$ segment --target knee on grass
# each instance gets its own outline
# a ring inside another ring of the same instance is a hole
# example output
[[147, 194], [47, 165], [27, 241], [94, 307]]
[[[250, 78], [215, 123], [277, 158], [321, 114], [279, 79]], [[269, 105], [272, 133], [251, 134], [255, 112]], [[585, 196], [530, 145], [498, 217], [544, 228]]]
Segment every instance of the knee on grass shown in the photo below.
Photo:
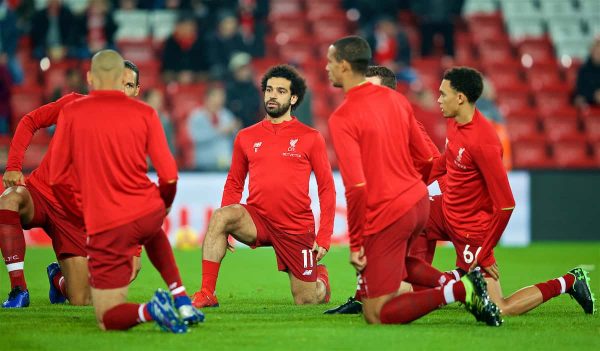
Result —
[[85, 292], [78, 292], [74, 293], [68, 293], [67, 297], [70, 304], [76, 306], [87, 306], [92, 304], [91, 297], [89, 293]]

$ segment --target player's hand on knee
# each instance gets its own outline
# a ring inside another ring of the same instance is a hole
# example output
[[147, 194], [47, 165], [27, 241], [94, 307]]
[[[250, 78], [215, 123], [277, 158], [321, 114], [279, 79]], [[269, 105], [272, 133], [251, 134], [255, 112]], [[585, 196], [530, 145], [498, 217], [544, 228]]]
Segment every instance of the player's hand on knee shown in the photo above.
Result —
[[312, 252], [316, 252], [316, 258], [317, 262], [318, 262], [326, 255], [328, 251], [324, 248], [318, 246], [316, 242], [314, 242], [312, 250], [314, 251]]
[[23, 175], [21, 171], [6, 171], [3, 176], [3, 184], [5, 188], [6, 188], [17, 185], [23, 185], [24, 183], [24, 179]]
[[354, 266], [357, 271], [358, 272], [362, 272], [366, 266], [367, 264], [367, 259], [365, 255], [364, 254], [364, 249], [362, 246], [359, 251], [351, 251], [350, 254], [350, 264]]

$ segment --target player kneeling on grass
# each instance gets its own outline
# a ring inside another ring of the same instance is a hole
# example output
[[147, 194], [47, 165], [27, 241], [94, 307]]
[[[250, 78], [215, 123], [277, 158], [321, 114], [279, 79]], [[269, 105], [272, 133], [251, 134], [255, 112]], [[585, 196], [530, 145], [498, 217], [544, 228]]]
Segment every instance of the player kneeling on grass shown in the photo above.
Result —
[[[510, 219], [515, 204], [505, 168], [502, 159], [503, 150], [494, 128], [474, 105], [483, 90], [482, 76], [478, 71], [467, 67], [457, 67], [446, 71], [439, 89], [440, 93], [438, 100], [443, 115], [447, 120], [446, 149], [440, 158], [434, 162], [430, 181], [446, 176], [446, 191], [440, 196], [433, 196], [431, 203], [431, 213], [423, 235], [430, 241], [451, 240], [457, 252], [457, 272], [466, 272], [480, 266], [485, 275], [490, 297], [502, 311], [502, 315], [520, 315], [561, 294], [568, 293], [580, 304], [585, 313], [592, 314], [595, 310], [594, 301], [586, 271], [581, 268], [576, 268], [558, 278], [524, 288], [505, 298], [499, 280], [499, 270], [493, 251]], [[435, 250], [435, 245], [427, 245], [431, 249]], [[431, 252], [427, 257], [434, 257]]]
[[[0, 197], [0, 246], [9, 275], [11, 286], [11, 290], [6, 301], [2, 304], [2, 308], [20, 308], [29, 306], [29, 297], [24, 270], [24, 259], [26, 247], [23, 229], [42, 228], [50, 237], [58, 262], [52, 263], [46, 268], [50, 285], [49, 298], [51, 303], [64, 303], [67, 299], [71, 305], [86, 305], [91, 303], [85, 244], [86, 236], [82, 218], [77, 215], [70, 214], [55, 197], [48, 183], [50, 159], [54, 148], [52, 142], [40, 164], [25, 181], [22, 172], [22, 165], [25, 153], [35, 133], [40, 129], [55, 126], [62, 107], [85, 96], [71, 92], [56, 101], [40, 107], [26, 114], [19, 122], [12, 139], [8, 157], [6, 171], [3, 176], [3, 184], [6, 190]], [[122, 90], [128, 96], [133, 97], [139, 94], [139, 69], [130, 61], [125, 61]], [[140, 267], [139, 250], [133, 258], [134, 268], [133, 280]]]
[[[288, 272], [293, 297], [296, 304], [310, 304], [328, 302], [330, 294], [327, 271], [324, 265], [316, 265], [328, 251], [332, 234], [335, 203], [335, 192], [333, 178], [323, 138], [319, 132], [299, 122], [291, 113], [302, 101], [306, 88], [305, 81], [294, 68], [286, 65], [270, 67], [261, 82], [267, 116], [264, 120], [239, 132], [235, 140], [231, 167], [226, 182], [222, 200], [222, 207], [212, 215], [203, 245], [202, 276], [202, 287], [193, 297], [194, 307], [218, 306], [215, 290], [220, 264], [226, 252], [228, 234], [251, 247], [272, 246], [275, 252], [279, 270]], [[321, 213], [319, 231], [315, 237], [314, 217], [310, 207], [309, 182], [311, 172], [314, 172], [317, 181]], [[247, 175], [249, 175], [249, 196], [246, 204], [239, 204]]]
[[[176, 193], [177, 169], [168, 147], [157, 113], [148, 105], [129, 98], [120, 90], [123, 73], [123, 59], [116, 51], [102, 50], [93, 57], [88, 79], [93, 89], [90, 95], [64, 107], [59, 117], [54, 143], [60, 146], [55, 149], [50, 165], [50, 183], [56, 198], [78, 211], [80, 202], [88, 238], [86, 246], [92, 299], [99, 327], [105, 330], [125, 330], [143, 322], [154, 320], [164, 330], [179, 333], [187, 331], [187, 323], [201, 322], [205, 317], [193, 307], [182, 283], [169, 242], [161, 226]], [[148, 304], [125, 303], [133, 268], [132, 257], [140, 245], [144, 245], [149, 258], [161, 274], [171, 293], [159, 289]], [[147, 155], [158, 172], [159, 182], [158, 188], [147, 176]], [[80, 201], [75, 201], [73, 187], [80, 191]]]
[[[350, 262], [362, 276], [364, 296], [363, 312], [366, 322], [391, 324], [408, 323], [454, 301], [463, 302], [476, 319], [494, 327], [502, 323], [498, 307], [489, 300], [484, 279], [479, 271], [473, 271], [459, 281], [446, 282], [445, 275], [422, 260], [407, 256], [411, 243], [425, 227], [429, 212], [429, 198], [427, 188], [415, 166], [431, 162], [433, 157], [417, 124], [410, 104], [404, 96], [388, 88], [374, 85], [366, 81], [365, 76], [371, 56], [371, 49], [365, 40], [356, 36], [341, 38], [329, 47], [326, 67], [330, 81], [346, 93], [345, 99], [329, 119], [329, 126], [345, 188], [348, 210], [348, 225], [350, 236]], [[398, 293], [402, 280], [424, 286], [439, 286], [417, 292]]]

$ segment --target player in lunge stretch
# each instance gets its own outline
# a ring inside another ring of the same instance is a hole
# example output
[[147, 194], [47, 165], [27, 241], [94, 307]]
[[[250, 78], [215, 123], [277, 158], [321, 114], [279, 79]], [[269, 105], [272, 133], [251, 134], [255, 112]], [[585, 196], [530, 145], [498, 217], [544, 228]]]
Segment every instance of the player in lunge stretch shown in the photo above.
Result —
[[443, 115], [447, 120], [447, 139], [445, 151], [434, 164], [430, 181], [446, 176], [446, 189], [442, 195], [433, 197], [430, 217], [424, 234], [430, 241], [451, 240], [456, 250], [457, 276], [480, 266], [485, 274], [490, 298], [500, 307], [503, 315], [520, 315], [561, 294], [568, 293], [580, 304], [585, 313], [593, 313], [595, 309], [587, 272], [577, 267], [560, 277], [522, 289], [504, 299], [500, 284], [498, 267], [493, 252], [509, 220], [515, 205], [507, 175], [502, 160], [502, 146], [494, 128], [474, 105], [482, 92], [483, 86], [481, 74], [476, 70], [466, 67], [458, 67], [446, 71], [439, 90], [440, 94], [438, 101]]
[[[433, 158], [417, 124], [410, 104], [402, 95], [390, 89], [366, 82], [365, 75], [372, 51], [365, 40], [357, 36], [341, 38], [329, 47], [327, 69], [330, 81], [337, 87], [343, 88], [346, 98], [330, 117], [329, 126], [345, 188], [348, 210], [348, 225], [350, 236], [350, 262], [362, 275], [364, 292], [363, 313], [367, 323], [408, 323], [454, 301], [462, 301], [475, 318], [495, 327], [501, 324], [498, 308], [488, 298], [484, 279], [478, 271], [471, 272], [459, 281], [452, 281], [444, 285], [445, 276], [422, 260], [407, 256], [411, 241], [424, 229], [429, 213], [429, 200], [426, 186], [415, 166], [430, 163]], [[441, 287], [414, 292], [398, 293], [402, 280], [419, 285]]]
[[[366, 80], [375, 85], [384, 86], [396, 91], [397, 81], [394, 72], [388, 68], [383, 66], [368, 66], [366, 73]], [[327, 314], [357, 314], [362, 312], [362, 299], [360, 286], [361, 284], [361, 276], [359, 272], [357, 275], [357, 289], [354, 297], [350, 297], [344, 304], [328, 310], [323, 313]], [[417, 125], [421, 131], [423, 136], [434, 159], [439, 157], [440, 153], [436, 146], [430, 138], [421, 122], [416, 120]], [[413, 288], [408, 282], [401, 282], [400, 291], [409, 291]], [[423, 173], [424, 179], [428, 179], [429, 175], [430, 167], [424, 167], [419, 171]], [[441, 183], [440, 188], [444, 188], [443, 177], [437, 180]], [[429, 245], [426, 240], [424, 245]], [[433, 245], [437, 244], [433, 241]]]
[[[50, 163], [50, 184], [57, 199], [75, 211], [81, 209], [86, 227], [87, 239], [86, 247], [92, 299], [99, 327], [104, 330], [125, 330], [143, 322], [154, 320], [165, 330], [178, 333], [188, 330], [185, 322], [194, 323], [203, 321], [203, 315], [194, 309], [182, 283], [168, 239], [160, 228], [176, 194], [177, 169], [157, 114], [150, 106], [127, 97], [122, 91], [123, 59], [116, 51], [104, 50], [93, 56], [88, 81], [94, 90], [89, 95], [69, 104], [61, 110], [54, 140], [56, 147]], [[149, 258], [160, 273], [171, 293], [159, 289], [148, 304], [125, 303], [133, 268], [132, 257], [140, 245], [144, 245]], [[148, 155], [157, 170], [159, 181], [158, 187], [146, 176]]]
[[[293, 297], [296, 304], [311, 304], [329, 301], [330, 292], [327, 271], [324, 265], [317, 264], [325, 255], [329, 249], [333, 226], [335, 203], [335, 192], [332, 174], [326, 151], [324, 139], [319, 132], [299, 122], [291, 113], [302, 101], [306, 88], [304, 80], [291, 66], [279, 65], [270, 68], [263, 77], [261, 83], [267, 115], [261, 122], [240, 131], [235, 139], [232, 165], [226, 181], [221, 208], [215, 211], [210, 220], [207, 234], [203, 242], [202, 275], [202, 287], [192, 298], [195, 307], [218, 306], [215, 290], [219, 268], [226, 252], [228, 234], [251, 247], [272, 246], [276, 255], [279, 270], [288, 273]], [[318, 186], [319, 202], [321, 210], [319, 230], [316, 236], [314, 218], [310, 207], [309, 182], [311, 171], [315, 174]], [[249, 175], [249, 195], [246, 204], [240, 204], [245, 181]]]
[[[6, 308], [28, 307], [29, 297], [24, 271], [24, 261], [26, 248], [23, 229], [42, 228], [50, 236], [58, 261], [49, 265], [47, 271], [50, 285], [49, 298], [51, 303], [61, 303], [67, 300], [73, 305], [85, 305], [91, 303], [88, 279], [87, 261], [85, 250], [85, 235], [82, 219], [67, 214], [52, 192], [48, 182], [49, 164], [54, 144], [51, 142], [45, 155], [40, 164], [26, 180], [22, 175], [22, 165], [25, 153], [34, 135], [38, 130], [55, 125], [61, 110], [67, 104], [84, 96], [76, 93], [70, 93], [58, 100], [43, 106], [27, 114], [20, 120], [10, 144], [6, 170], [3, 176], [3, 184], [6, 190], [0, 197], [0, 246], [9, 275], [11, 284], [11, 291], [2, 306]], [[134, 97], [138, 95], [140, 88], [138, 67], [130, 61], [124, 61], [123, 90], [127, 96]], [[134, 259], [134, 276], [140, 270], [139, 253]]]

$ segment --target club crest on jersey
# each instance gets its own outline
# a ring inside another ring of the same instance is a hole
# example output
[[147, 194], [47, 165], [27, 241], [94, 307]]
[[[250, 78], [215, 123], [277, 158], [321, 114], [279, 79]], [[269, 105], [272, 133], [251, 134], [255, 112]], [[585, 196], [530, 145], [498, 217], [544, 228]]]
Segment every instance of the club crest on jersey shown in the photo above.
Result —
[[295, 139], [290, 139], [290, 146], [288, 147], [288, 151], [290, 152], [295, 151], [295, 148], [297, 143], [299, 139], [297, 138]]
[[466, 169], [466, 166], [461, 163], [462, 161], [463, 154], [466, 148], [462, 147], [458, 149], [458, 154], [455, 160], [455, 165], [458, 167], [462, 169]]
[[255, 142], [254, 144], [254, 148], [255, 154], [262, 145], [262, 142]]

